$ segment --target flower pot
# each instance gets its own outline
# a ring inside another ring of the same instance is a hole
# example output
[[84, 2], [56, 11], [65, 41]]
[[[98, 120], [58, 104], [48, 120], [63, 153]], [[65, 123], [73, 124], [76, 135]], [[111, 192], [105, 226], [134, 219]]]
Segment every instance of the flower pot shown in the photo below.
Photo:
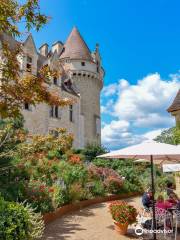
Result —
[[126, 235], [127, 234], [128, 224], [129, 223], [123, 224], [116, 222], [114, 222], [115, 226], [115, 230], [121, 235]]

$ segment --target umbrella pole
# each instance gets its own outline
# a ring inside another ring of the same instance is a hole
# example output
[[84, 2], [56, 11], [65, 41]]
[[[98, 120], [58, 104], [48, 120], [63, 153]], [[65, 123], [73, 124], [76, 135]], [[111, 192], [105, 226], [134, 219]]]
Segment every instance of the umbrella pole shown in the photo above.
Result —
[[153, 217], [153, 231], [154, 229], [153, 236], [153, 240], [154, 240], [158, 239], [156, 237], [156, 231], [155, 233], [156, 227], [156, 223], [155, 208], [155, 195], [154, 197], [155, 193], [155, 189], [154, 178], [154, 168], [153, 161], [153, 157], [151, 154], [150, 158], [151, 162], [151, 179], [152, 183], [151, 181], [152, 187], [152, 197], [153, 205], [152, 203]]

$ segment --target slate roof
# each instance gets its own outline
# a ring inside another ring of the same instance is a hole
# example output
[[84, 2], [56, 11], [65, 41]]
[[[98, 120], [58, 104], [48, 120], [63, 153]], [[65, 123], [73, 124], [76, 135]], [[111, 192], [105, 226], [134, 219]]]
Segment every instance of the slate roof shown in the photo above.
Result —
[[77, 28], [75, 27], [74, 27], [67, 40], [64, 46], [64, 49], [60, 57], [60, 59], [66, 58], [75, 59], [85, 60], [92, 61], [92, 58], [91, 53], [89, 49], [79, 32]]
[[171, 112], [175, 111], [180, 110], [180, 88], [173, 102], [169, 108], [166, 110], [169, 112]]

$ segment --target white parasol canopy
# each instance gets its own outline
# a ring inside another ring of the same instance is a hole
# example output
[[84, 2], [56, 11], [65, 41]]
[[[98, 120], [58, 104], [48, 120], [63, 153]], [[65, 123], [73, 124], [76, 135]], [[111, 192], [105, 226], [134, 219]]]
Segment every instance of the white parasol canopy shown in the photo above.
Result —
[[98, 157], [105, 158], [121, 158], [140, 159], [145, 159], [150, 160], [150, 156], [153, 156], [153, 160], [168, 160], [172, 162], [175, 162], [180, 161], [180, 148], [179, 144], [178, 146], [162, 143], [158, 143], [154, 141], [150, 141], [152, 142], [144, 142], [140, 144], [124, 148], [119, 150], [113, 151], [109, 153], [98, 156]]
[[180, 164], [163, 164], [163, 172], [180, 172]]

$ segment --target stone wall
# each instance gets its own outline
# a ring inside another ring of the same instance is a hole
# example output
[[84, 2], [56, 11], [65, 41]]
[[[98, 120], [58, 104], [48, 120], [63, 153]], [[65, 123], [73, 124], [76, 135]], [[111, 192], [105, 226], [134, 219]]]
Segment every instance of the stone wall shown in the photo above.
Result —
[[173, 114], [171, 115], [175, 116], [176, 122], [176, 126], [179, 127], [180, 127], [180, 110], [177, 111], [171, 113]]

